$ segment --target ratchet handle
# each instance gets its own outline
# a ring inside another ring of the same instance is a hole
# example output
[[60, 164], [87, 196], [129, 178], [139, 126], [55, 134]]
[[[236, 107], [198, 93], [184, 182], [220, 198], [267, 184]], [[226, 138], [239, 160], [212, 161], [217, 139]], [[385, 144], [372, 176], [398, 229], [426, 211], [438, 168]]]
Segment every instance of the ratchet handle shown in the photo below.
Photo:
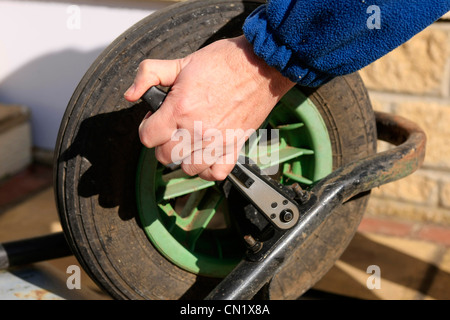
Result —
[[141, 98], [144, 101], [150, 106], [150, 111], [155, 112], [159, 109], [167, 95], [168, 94], [164, 91], [153, 85], [150, 89], [145, 92]]

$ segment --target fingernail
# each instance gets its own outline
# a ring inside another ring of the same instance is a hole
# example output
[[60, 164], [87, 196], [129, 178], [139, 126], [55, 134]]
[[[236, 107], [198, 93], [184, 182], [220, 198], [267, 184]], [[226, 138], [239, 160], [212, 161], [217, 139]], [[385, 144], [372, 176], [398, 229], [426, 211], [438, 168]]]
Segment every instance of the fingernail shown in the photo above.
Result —
[[129, 96], [133, 94], [135, 90], [135, 84], [132, 84], [127, 90], [124, 94], [124, 96]]
[[141, 122], [139, 126], [139, 131], [140, 131], [145, 123], [146, 120], [151, 116], [152, 112], [151, 111], [147, 112], [147, 113]]
[[151, 116], [152, 112], [150, 111], [148, 112], [147, 113], [144, 118], [143, 121], [147, 119]]

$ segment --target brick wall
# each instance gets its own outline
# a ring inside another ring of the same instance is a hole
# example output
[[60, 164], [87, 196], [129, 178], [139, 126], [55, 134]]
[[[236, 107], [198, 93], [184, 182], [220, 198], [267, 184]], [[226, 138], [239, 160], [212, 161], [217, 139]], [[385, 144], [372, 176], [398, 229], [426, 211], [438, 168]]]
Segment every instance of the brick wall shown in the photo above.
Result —
[[[413, 121], [423, 128], [427, 135], [427, 148], [425, 162], [421, 169], [410, 176], [399, 181], [388, 184], [374, 190], [365, 216], [389, 217], [417, 222], [432, 223], [450, 226], [450, 15], [448, 14], [403, 45], [361, 71], [361, 75], [368, 89], [374, 109], [400, 115]], [[381, 144], [380, 149], [387, 147]]]

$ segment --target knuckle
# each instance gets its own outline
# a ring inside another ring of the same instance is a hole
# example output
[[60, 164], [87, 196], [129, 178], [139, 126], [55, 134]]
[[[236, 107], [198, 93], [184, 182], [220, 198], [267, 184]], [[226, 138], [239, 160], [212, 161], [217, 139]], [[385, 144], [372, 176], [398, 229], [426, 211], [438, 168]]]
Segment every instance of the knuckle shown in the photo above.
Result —
[[190, 176], [194, 176], [195, 174], [191, 169], [189, 165], [182, 164], [181, 167], [184, 173]]
[[199, 172], [199, 171], [195, 165], [183, 163], [182, 162], [181, 167], [183, 171], [183, 172], [190, 176], [194, 176], [198, 174]]
[[155, 150], [155, 156], [158, 161], [164, 165], [166, 165], [172, 163], [171, 158], [171, 153], [167, 151], [160, 147], [156, 147]]
[[148, 59], [141, 61], [138, 68], [138, 73], [137, 71], [138, 76], [142, 78], [143, 79], [150, 79], [157, 78], [153, 65], [154, 65], [152, 60]]
[[150, 140], [148, 135], [146, 134], [144, 130], [139, 130], [139, 137], [141, 142], [145, 147], [149, 148], [153, 147], [152, 145], [152, 141]]
[[191, 104], [189, 98], [184, 95], [179, 96], [177, 95], [176, 99], [170, 100], [172, 101], [173, 115], [180, 118], [184, 117], [188, 117], [190, 113], [190, 108]]
[[144, 59], [146, 60], [142, 60], [139, 64], [139, 65], [138, 69], [144, 72], [149, 70], [149, 66], [151, 62], [150, 59]]
[[221, 181], [226, 179], [229, 173], [225, 170], [222, 169], [212, 168], [211, 173], [212, 178], [217, 181]]

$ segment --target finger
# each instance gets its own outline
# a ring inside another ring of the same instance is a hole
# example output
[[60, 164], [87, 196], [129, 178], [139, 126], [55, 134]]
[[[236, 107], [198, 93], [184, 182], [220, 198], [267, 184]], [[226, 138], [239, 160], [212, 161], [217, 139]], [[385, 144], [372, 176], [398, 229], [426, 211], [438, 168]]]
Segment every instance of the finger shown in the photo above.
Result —
[[206, 168], [201, 172], [198, 173], [198, 176], [205, 180], [212, 181], [221, 181], [225, 179], [230, 173], [234, 167], [238, 159], [240, 151], [246, 139], [244, 138], [238, 139], [237, 142], [229, 144], [223, 147], [224, 154], [217, 158], [217, 160], [210, 166]]
[[149, 112], [142, 121], [139, 127], [139, 136], [142, 144], [148, 148], [156, 147], [164, 144], [171, 140], [172, 136], [177, 132], [177, 125], [176, 121], [172, 115], [170, 104], [165, 101], [158, 110], [158, 111], [150, 115]]
[[132, 102], [136, 101], [152, 86], [158, 85], [167, 86], [171, 86], [176, 79], [181, 69], [182, 60], [179, 59], [175, 60], [165, 60], [145, 59], [139, 65], [138, 70], [133, 83], [124, 94], [125, 99]]
[[182, 161], [181, 167], [186, 174], [193, 176], [198, 174], [204, 171], [217, 162], [218, 158], [220, 158], [222, 154], [213, 155], [211, 154], [207, 155], [205, 149], [198, 149], [200, 150], [195, 150], [187, 157]]
[[[200, 137], [190, 133], [187, 129], [177, 129], [177, 133], [173, 134], [169, 141], [157, 147], [155, 151], [156, 158], [163, 164], [174, 163], [179, 163], [185, 159], [184, 163], [200, 165], [199, 164], [205, 163], [209, 166], [213, 164], [217, 159], [217, 158], [223, 154], [223, 141], [221, 140], [211, 139], [211, 137]], [[196, 171], [195, 174], [196, 174], [201, 171]], [[199, 150], [202, 152], [195, 152]]]
[[186, 158], [190, 158], [192, 151], [191, 143], [191, 139], [190, 135], [188, 131], [184, 129], [179, 129], [171, 136], [170, 140], [159, 146], [155, 148], [155, 156], [159, 162], [166, 165], [170, 163], [181, 163], [182, 160]]
[[227, 177], [235, 166], [235, 161], [234, 163], [230, 162], [228, 163], [224, 160], [220, 158], [219, 158], [217, 162], [203, 171], [199, 173], [198, 174], [199, 177], [205, 180], [210, 181], [221, 181], [227, 178]]
[[233, 169], [238, 159], [240, 151], [246, 139], [243, 138], [235, 144], [225, 146], [225, 153], [216, 160], [215, 163], [198, 174], [198, 176], [205, 180], [212, 181], [221, 181], [227, 178], [227, 177]]

